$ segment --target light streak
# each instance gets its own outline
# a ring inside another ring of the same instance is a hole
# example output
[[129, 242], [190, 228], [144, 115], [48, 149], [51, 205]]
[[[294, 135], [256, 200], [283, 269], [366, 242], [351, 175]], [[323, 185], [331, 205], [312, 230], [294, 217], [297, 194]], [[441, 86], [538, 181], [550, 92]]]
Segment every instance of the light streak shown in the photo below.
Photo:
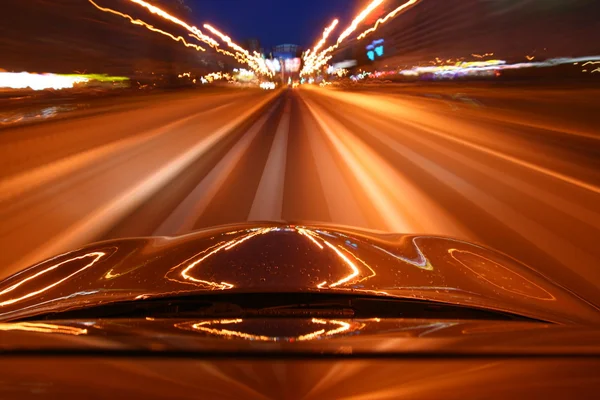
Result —
[[473, 57], [481, 59], [482, 58], [488, 57], [490, 56], [494, 56], [494, 53], [486, 53], [484, 54], [472, 54]]
[[[191, 258], [192, 259], [202, 254], [203, 256], [185, 267], [179, 274], [186, 282], [184, 283], [199, 284], [208, 286], [218, 290], [225, 290], [232, 289], [235, 285], [225, 282], [216, 282], [199, 279], [194, 277], [189, 274], [192, 270], [204, 261], [223, 250], [228, 251], [253, 237], [271, 232], [274, 228], [262, 228], [235, 239], [218, 243]], [[165, 278], [179, 282], [182, 281], [169, 278], [168, 275], [189, 261], [189, 259], [176, 266], [167, 272]]]
[[89, 82], [89, 78], [81, 76], [66, 76], [54, 74], [36, 74], [25, 72], [16, 73], [6, 72], [0, 72], [0, 88], [21, 89], [25, 89], [29, 88], [36, 91], [48, 89], [58, 90], [72, 88], [77, 84]]
[[[325, 332], [325, 336], [329, 336], [338, 334], [346, 331], [350, 329], [351, 324], [343, 321], [335, 320], [330, 320], [326, 321], [321, 319], [313, 318], [312, 321], [313, 323], [324, 324], [331, 323], [335, 324], [340, 325], [340, 328], [339, 328]], [[308, 340], [310, 339], [306, 339], [304, 340]]]
[[[319, 329], [313, 332], [303, 335], [293, 337], [257, 335], [229, 329], [223, 329], [208, 327], [216, 324], [223, 325], [238, 324], [243, 322], [243, 319], [233, 319], [205, 321], [191, 324], [187, 323], [177, 324], [174, 326], [180, 329], [201, 331], [212, 335], [223, 336], [231, 338], [239, 338], [249, 340], [270, 342], [285, 341], [289, 342], [314, 340], [324, 336], [333, 336], [347, 331], [352, 328], [352, 324], [347, 322], [336, 320], [325, 320], [314, 318], [310, 321], [315, 324], [324, 325], [331, 324], [339, 326], [334, 329]], [[366, 324], [355, 324], [355, 330], [361, 330]]]
[[600, 56], [586, 56], [588, 57], [568, 58], [557, 58], [540, 61], [509, 64], [502, 60], [493, 60], [466, 62], [460, 62], [450, 65], [422, 66], [416, 66], [410, 69], [402, 70], [397, 73], [407, 76], [418, 76], [422, 74], [432, 73], [437, 77], [443, 78], [448, 76], [452, 77], [461, 74], [467, 74], [483, 72], [493, 72], [497, 71], [518, 69], [554, 67], [559, 65], [568, 64], [578, 65], [581, 61], [585, 63], [582, 65], [588, 65], [596, 63], [600, 64]]
[[410, 0], [405, 3], [401, 5], [394, 10], [389, 13], [383, 18], [379, 18], [376, 22], [374, 26], [366, 30], [357, 37], [358, 41], [369, 34], [377, 30], [379, 26], [398, 15], [399, 13], [406, 10], [420, 1], [421, 0]]
[[94, 259], [89, 263], [66, 277], [57, 281], [38, 290], [30, 292], [20, 297], [9, 299], [4, 301], [0, 301], [0, 307], [16, 303], [44, 292], [62, 283], [77, 274], [89, 268], [107, 254], [103, 252], [91, 252], [93, 253], [88, 253], [81, 256], [71, 258], [53, 265], [38, 272], [33, 275], [21, 280], [5, 289], [0, 292], [0, 299], [6, 294], [11, 292], [27, 282], [56, 269], [65, 264], [78, 260], [90, 257], [94, 257]]
[[88, 333], [87, 329], [43, 323], [25, 322], [15, 322], [11, 323], [0, 323], [0, 331], [23, 331], [41, 333], [65, 334], [74, 335], [84, 335]]
[[208, 24], [204, 24], [203, 27], [207, 29], [212, 33], [219, 37], [231, 48], [242, 54], [245, 58], [242, 60], [246, 63], [253, 69], [258, 72], [267, 75], [272, 76], [272, 74], [267, 67], [265, 62], [260, 56], [252, 55], [246, 50], [231, 40], [231, 38], [210, 25]]
[[[236, 45], [229, 39], [228, 45], [235, 45], [236, 50], [243, 54], [234, 54], [219, 48], [219, 44], [216, 40], [205, 34], [196, 26], [192, 26], [168, 13], [160, 8], [142, 0], [127, 0], [144, 8], [153, 14], [182, 27], [188, 31], [190, 37], [205, 43], [212, 47], [218, 52], [235, 58], [238, 62], [247, 63], [252, 69], [264, 74], [271, 75], [264, 65], [264, 60], [260, 57], [253, 57], [244, 49]], [[164, 35], [171, 38], [175, 41], [183, 43], [186, 47], [194, 48], [198, 51], [206, 51], [203, 47], [186, 41], [182, 36], [176, 36], [170, 33], [157, 28], [145, 22], [115, 10], [100, 6], [92, 0], [87, 0], [99, 10], [117, 15], [127, 19], [133, 24], [143, 26], [150, 30]], [[227, 36], [222, 34], [222, 39]]]
[[263, 82], [259, 85], [261, 89], [268, 90], [274, 90], [276, 87], [275, 83], [271, 82]]
[[414, 237], [412, 240], [414, 247], [417, 252], [417, 259], [413, 260], [400, 256], [389, 251], [374, 244], [373, 247], [397, 259], [414, 266], [421, 269], [426, 270], [432, 271], [434, 269], [433, 266], [424, 254], [416, 242]]
[[306, 237], [311, 241], [318, 247], [321, 249], [325, 248], [310, 234], [304, 229], [302, 228], [297, 228], [295, 229], [299, 232], [298, 233]]
[[124, 18], [129, 20], [132, 24], [145, 27], [149, 30], [163, 35], [168, 37], [177, 42], [180, 42], [189, 48], [192, 48], [198, 51], [207, 51], [203, 47], [192, 43], [187, 42], [182, 36], [176, 36], [172, 34], [157, 28], [150, 24], [138, 19], [135, 19], [129, 15], [120, 12], [112, 9], [100, 6], [92, 0], [88, 0], [91, 4], [99, 10], [105, 12], [113, 14]]
[[[327, 39], [333, 30], [335, 29], [339, 22], [336, 18], [328, 27], [326, 27], [319, 42], [315, 46], [312, 51], [313, 54], [316, 54], [320, 48], [324, 45]], [[307, 56], [310, 51], [310, 48], [307, 54]]]
[[207, 75], [203, 77], [206, 81], [211, 83], [216, 80], [219, 80], [224, 79], [228, 81], [234, 80], [230, 74], [222, 72], [215, 72], [213, 73], [207, 74]]
[[300, 75], [306, 75], [318, 70], [320, 68], [324, 66], [332, 57], [330, 53], [337, 49], [344, 40], [357, 29], [358, 25], [385, 0], [371, 0], [373, 1], [355, 17], [349, 27], [344, 30], [337, 40], [335, 44], [322, 51], [318, 54], [311, 53], [310, 57], [305, 59], [305, 63], [304, 67], [300, 73]]
[[359, 283], [371, 278], [377, 275], [375, 271], [363, 260], [357, 256], [349, 250], [343, 247], [340, 248], [349, 254], [356, 260], [362, 264], [369, 270], [371, 271], [371, 275], [365, 277], [357, 281], [356, 283]]
[[373, 0], [368, 6], [359, 13], [357, 17], [355, 17], [350, 26], [338, 37], [337, 44], [339, 44], [346, 38], [355, 31], [359, 24], [373, 11], [386, 0]]
[[142, 0], [127, 0], [133, 3], [139, 5], [145, 8], [151, 12], [151, 13], [159, 16], [184, 28], [194, 34], [197, 39], [202, 41], [208, 44], [213, 47], [217, 47], [220, 45], [214, 39], [204, 34], [195, 26], [191, 26], [183, 21], [171, 15], [158, 7], [148, 3]]
[[31, 89], [36, 91], [49, 89], [58, 90], [74, 88], [78, 84], [86, 84], [94, 81], [103, 82], [121, 82], [130, 80], [126, 77], [110, 76], [103, 74], [64, 74], [42, 73], [42, 74], [26, 72], [0, 72], [0, 88], [21, 89]]
[[359, 270], [354, 263], [341, 252], [336, 246], [332, 245], [329, 241], [323, 240], [326, 246], [333, 250], [344, 263], [349, 266], [352, 272], [345, 277], [329, 285], [330, 288], [335, 287], [348, 282], [359, 275]]

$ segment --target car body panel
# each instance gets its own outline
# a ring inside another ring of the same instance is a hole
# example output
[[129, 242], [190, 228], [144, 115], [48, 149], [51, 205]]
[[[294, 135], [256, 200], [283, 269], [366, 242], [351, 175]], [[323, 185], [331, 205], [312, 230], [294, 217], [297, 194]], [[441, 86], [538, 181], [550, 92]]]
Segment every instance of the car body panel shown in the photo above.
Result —
[[419, 235], [379, 234], [355, 229], [322, 225], [297, 225], [273, 223], [249, 223], [214, 228], [179, 237], [140, 238], [100, 242], [50, 259], [18, 273], [0, 282], [0, 320], [12, 320], [41, 314], [82, 308], [114, 302], [182, 295], [205, 294], [220, 292], [242, 293], [301, 292], [342, 293], [429, 300], [508, 312], [555, 323], [594, 325], [600, 324], [600, 314], [596, 308], [530, 268], [505, 255], [478, 245], [450, 238]]

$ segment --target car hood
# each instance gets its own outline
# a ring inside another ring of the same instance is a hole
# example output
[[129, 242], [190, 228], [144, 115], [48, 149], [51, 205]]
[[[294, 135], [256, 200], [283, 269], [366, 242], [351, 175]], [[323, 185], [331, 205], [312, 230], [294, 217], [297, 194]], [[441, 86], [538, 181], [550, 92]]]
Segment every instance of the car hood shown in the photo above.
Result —
[[248, 223], [215, 228], [177, 237], [138, 238], [100, 242], [50, 259], [22, 271], [0, 282], [0, 320], [9, 320], [34, 316], [40, 314], [90, 307], [113, 302], [182, 295], [205, 294], [216, 291], [236, 293], [259, 292], [333, 292], [428, 300], [508, 312], [556, 323], [599, 325], [600, 313], [595, 307], [526, 266], [507, 256], [482, 246], [450, 238], [418, 235], [382, 234], [348, 228], [323, 225], [297, 225], [273, 223], [252, 224]]

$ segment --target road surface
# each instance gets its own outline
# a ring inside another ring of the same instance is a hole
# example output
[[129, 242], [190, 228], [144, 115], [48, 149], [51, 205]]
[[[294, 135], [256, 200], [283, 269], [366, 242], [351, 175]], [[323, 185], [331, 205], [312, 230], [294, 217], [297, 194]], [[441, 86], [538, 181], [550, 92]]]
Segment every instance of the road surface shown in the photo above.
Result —
[[85, 111], [66, 119], [0, 130], [0, 278], [43, 259], [94, 241], [130, 236], [175, 235], [214, 225], [253, 220], [321, 221], [385, 231], [447, 235], [489, 245], [522, 261], [600, 304], [600, 135], [599, 90], [443, 85], [421, 86], [395, 86], [346, 89], [315, 87], [274, 91], [245, 90], [204, 93], [187, 92], [152, 96]]

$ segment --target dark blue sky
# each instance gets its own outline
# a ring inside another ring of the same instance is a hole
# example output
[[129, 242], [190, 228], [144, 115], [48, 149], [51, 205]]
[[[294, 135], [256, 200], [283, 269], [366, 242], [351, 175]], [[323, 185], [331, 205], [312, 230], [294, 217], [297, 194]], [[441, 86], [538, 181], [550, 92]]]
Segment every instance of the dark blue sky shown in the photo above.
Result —
[[351, 0], [186, 0], [186, 4], [192, 8], [195, 21], [198, 27], [207, 22], [226, 33], [235, 41], [239, 43], [246, 39], [254, 37], [260, 40], [262, 46], [266, 48], [277, 44], [290, 43], [305, 46], [310, 46], [314, 45], [322, 33], [323, 29], [335, 18], [341, 19], [337, 31], [338, 35], [344, 27], [348, 25], [353, 14], [355, 1]]

